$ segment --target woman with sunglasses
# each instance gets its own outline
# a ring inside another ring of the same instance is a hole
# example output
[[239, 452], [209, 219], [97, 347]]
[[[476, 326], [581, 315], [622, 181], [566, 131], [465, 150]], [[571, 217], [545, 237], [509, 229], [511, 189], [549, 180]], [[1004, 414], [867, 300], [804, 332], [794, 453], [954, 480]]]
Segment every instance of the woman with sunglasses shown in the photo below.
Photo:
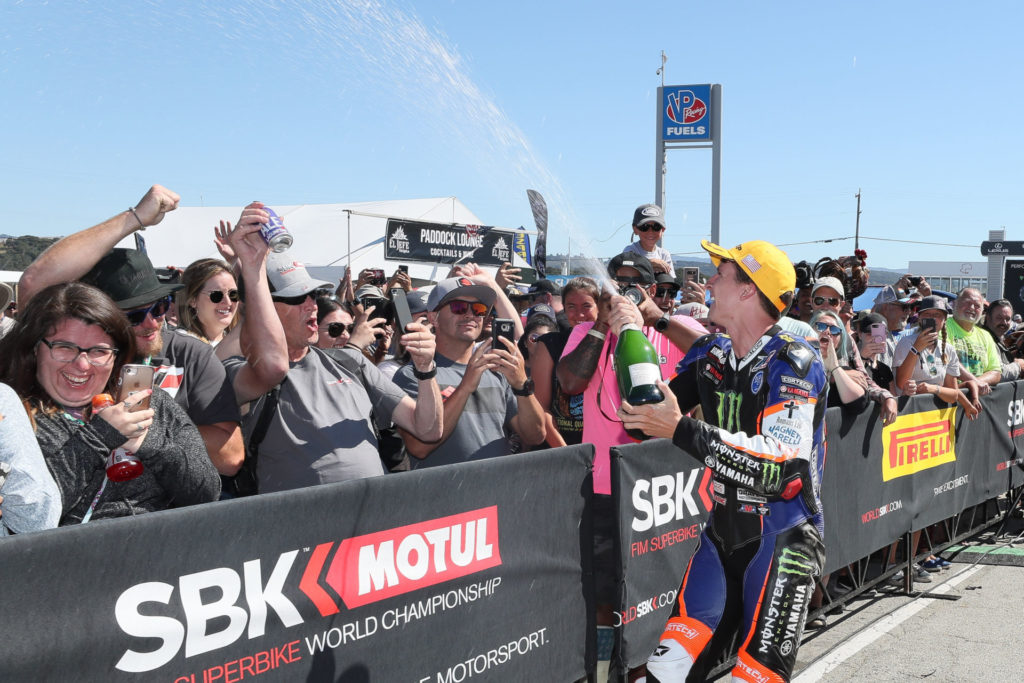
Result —
[[317, 347], [322, 349], [341, 348], [348, 344], [354, 327], [354, 317], [349, 302], [341, 302], [332, 296], [321, 296], [316, 299], [317, 309], [317, 322], [319, 335], [316, 343]]
[[215, 347], [238, 322], [239, 294], [236, 281], [228, 264], [218, 259], [207, 258], [195, 261], [186, 268], [181, 281], [184, 286], [177, 294], [179, 326]]
[[861, 410], [867, 405], [866, 392], [866, 379], [863, 374], [851, 368], [839, 351], [850, 342], [845, 329], [837, 313], [827, 310], [818, 310], [811, 316], [810, 324], [818, 338], [822, 360], [827, 374], [830, 386], [828, 401], [828, 407], [856, 405]]
[[[94, 413], [92, 399], [100, 393], [116, 394], [116, 383], [122, 366], [135, 356], [135, 335], [123, 312], [100, 290], [79, 282], [52, 285], [35, 294], [25, 307], [24, 323], [0, 342], [0, 380], [10, 385], [23, 400], [48, 467], [60, 491], [62, 502], [61, 526], [99, 519], [123, 516], [217, 500], [221, 483], [196, 426], [174, 399], [160, 389], [142, 391]], [[134, 453], [144, 466], [140, 475], [126, 481], [112, 481], [106, 477], [106, 465], [112, 451], [119, 448]], [[148, 395], [150, 408], [138, 406]]]

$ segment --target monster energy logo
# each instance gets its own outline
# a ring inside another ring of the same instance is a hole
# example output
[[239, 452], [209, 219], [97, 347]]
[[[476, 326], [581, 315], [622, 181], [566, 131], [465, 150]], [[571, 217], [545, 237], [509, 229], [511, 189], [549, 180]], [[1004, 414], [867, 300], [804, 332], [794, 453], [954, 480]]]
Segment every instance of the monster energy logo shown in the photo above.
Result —
[[814, 573], [815, 568], [810, 557], [787, 548], [783, 548], [782, 553], [779, 559], [779, 565], [778, 572], [800, 576], [809, 576]]
[[733, 432], [738, 430], [739, 426], [739, 414], [743, 396], [733, 392], [716, 392], [718, 399], [717, 418], [718, 416], [718, 426], [727, 431]]
[[779, 489], [781, 477], [781, 465], [769, 462], [762, 462], [762, 483], [766, 491], [772, 491]]

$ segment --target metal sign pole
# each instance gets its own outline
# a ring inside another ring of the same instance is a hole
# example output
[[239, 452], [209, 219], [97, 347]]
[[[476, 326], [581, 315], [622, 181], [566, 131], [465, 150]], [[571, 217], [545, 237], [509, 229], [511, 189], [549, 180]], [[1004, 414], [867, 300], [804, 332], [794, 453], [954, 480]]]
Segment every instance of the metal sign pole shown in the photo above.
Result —
[[713, 84], [711, 88], [712, 142], [711, 230], [711, 243], [720, 244], [720, 196], [721, 174], [721, 150], [722, 132], [721, 127], [722, 93], [720, 84]]

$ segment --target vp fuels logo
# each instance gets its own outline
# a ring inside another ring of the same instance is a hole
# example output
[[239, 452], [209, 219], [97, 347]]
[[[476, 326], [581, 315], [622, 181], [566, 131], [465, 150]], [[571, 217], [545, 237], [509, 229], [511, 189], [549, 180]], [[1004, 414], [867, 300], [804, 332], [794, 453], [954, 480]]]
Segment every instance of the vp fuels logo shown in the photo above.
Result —
[[693, 124], [703, 119], [707, 112], [707, 104], [690, 90], [680, 90], [667, 95], [668, 103], [666, 109], [666, 116], [673, 122], [679, 124]]

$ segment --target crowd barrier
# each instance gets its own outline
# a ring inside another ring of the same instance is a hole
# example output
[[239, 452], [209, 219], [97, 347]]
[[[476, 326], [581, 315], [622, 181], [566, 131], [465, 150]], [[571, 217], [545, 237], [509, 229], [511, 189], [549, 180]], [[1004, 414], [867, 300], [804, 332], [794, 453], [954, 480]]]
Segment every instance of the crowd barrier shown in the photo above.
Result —
[[[9, 538], [0, 543], [0, 567], [7, 589], [0, 605], [0, 675], [5, 680], [138, 680], [174, 683], [233, 683], [259, 676], [261, 680], [454, 682], [490, 680], [576, 681], [593, 672], [596, 658], [595, 611], [591, 562], [591, 445], [584, 445], [187, 508]], [[903, 400], [898, 421], [883, 428], [874, 410], [857, 415], [838, 409], [827, 410], [828, 448], [824, 482], [827, 572], [849, 564], [904, 535], [1024, 484], [1018, 441], [1024, 438], [1024, 385], [1016, 383], [996, 387], [976, 422], [926, 396]], [[641, 664], [653, 649], [675, 599], [681, 575], [711, 508], [709, 472], [697, 461], [662, 439], [612, 449], [613, 494], [618, 510], [619, 595], [613, 672]]]

